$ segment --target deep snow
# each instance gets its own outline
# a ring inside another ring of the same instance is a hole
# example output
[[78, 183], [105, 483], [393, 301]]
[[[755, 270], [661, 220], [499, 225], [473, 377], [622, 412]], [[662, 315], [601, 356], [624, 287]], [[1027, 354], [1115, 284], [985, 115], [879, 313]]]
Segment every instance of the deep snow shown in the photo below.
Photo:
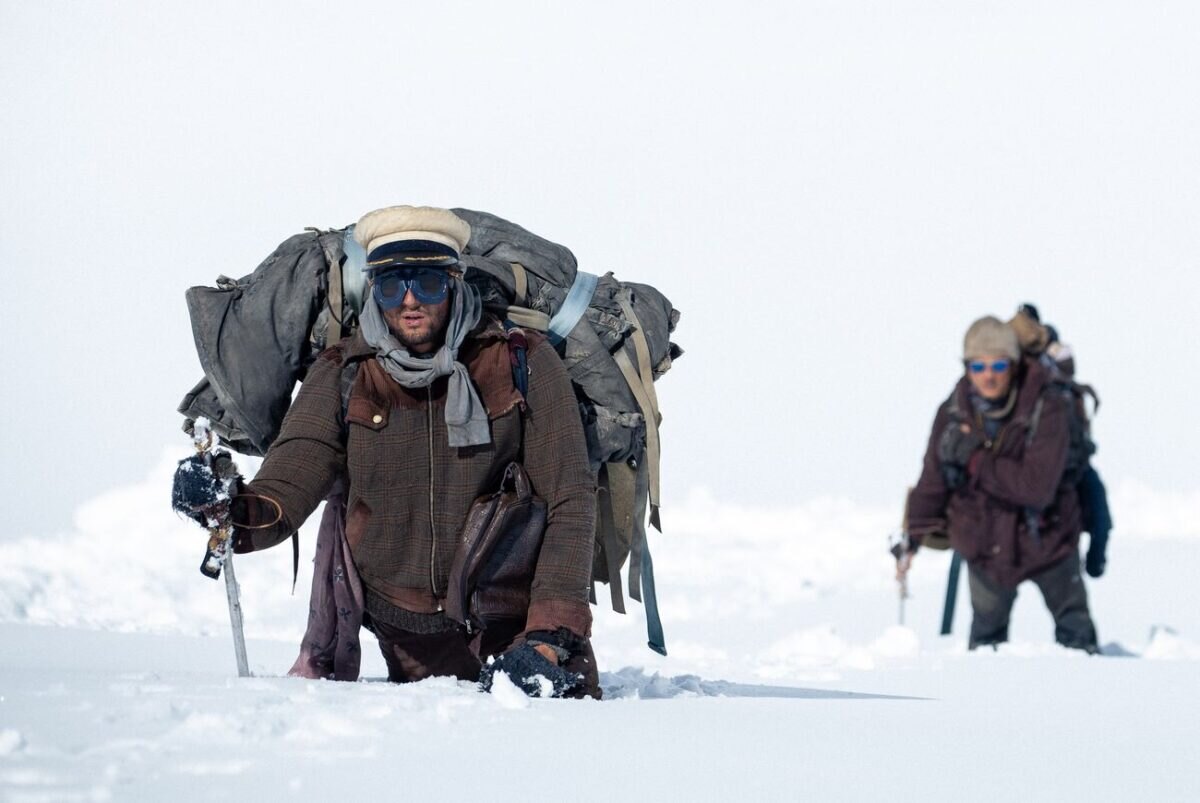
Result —
[[[0, 547], [0, 786], [9, 800], [301, 799], [342, 796], [525, 800], [542, 788], [574, 800], [653, 796], [665, 799], [1082, 799], [1195, 800], [1200, 794], [1191, 759], [1200, 704], [1200, 595], [1193, 581], [1200, 566], [1200, 539], [1179, 520], [1175, 539], [1117, 530], [1107, 577], [1088, 584], [1106, 656], [1092, 658], [1052, 645], [1052, 627], [1032, 585], [1023, 590], [1015, 611], [1012, 643], [997, 653], [967, 653], [962, 643], [968, 607], [964, 582], [954, 637], [937, 637], [947, 556], [923, 551], [913, 571], [906, 629], [896, 626], [897, 601], [885, 539], [892, 515], [826, 499], [765, 512], [728, 506], [702, 492], [663, 512], [668, 532], [653, 541], [670, 656], [664, 659], [648, 651], [639, 607], [625, 617], [598, 606], [595, 638], [606, 702], [531, 701], [509, 689], [488, 696], [448, 679], [400, 687], [383, 682], [384, 666], [368, 636], [363, 683], [343, 684], [280, 677], [293, 660], [306, 609], [306, 576], [292, 598], [287, 548], [238, 559], [254, 678], [236, 679], [222, 585], [198, 574], [203, 534], [168, 511], [166, 490], [175, 454], [166, 456], [142, 483], [100, 497], [79, 510], [75, 531], [53, 544], [29, 540]], [[1134, 521], [1147, 489], [1115, 492], [1117, 522]]]

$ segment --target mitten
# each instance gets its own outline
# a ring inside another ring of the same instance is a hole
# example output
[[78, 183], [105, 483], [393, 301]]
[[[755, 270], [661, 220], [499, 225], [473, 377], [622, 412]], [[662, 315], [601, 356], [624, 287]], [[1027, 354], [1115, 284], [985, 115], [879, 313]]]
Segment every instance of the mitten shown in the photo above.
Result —
[[480, 686], [485, 691], [491, 691], [496, 672], [502, 672], [527, 695], [533, 697], [561, 697], [583, 681], [583, 677], [576, 673], [567, 671], [548, 660], [529, 643], [524, 642], [497, 657], [491, 664], [484, 666], [480, 678]]
[[975, 431], [957, 422], [950, 422], [943, 432], [938, 444], [938, 455], [945, 484], [949, 489], [954, 490], [962, 486], [967, 478], [967, 467], [973, 454], [984, 445], [984, 439]]
[[174, 476], [172, 496], [172, 506], [174, 510], [195, 520], [203, 526], [207, 526], [206, 515], [228, 505], [240, 476], [229, 452], [219, 450], [211, 456], [196, 454], [180, 461]]
[[1089, 548], [1086, 555], [1085, 568], [1088, 575], [1093, 578], [1100, 578], [1104, 573], [1106, 566], [1106, 549], [1108, 538], [1108, 532], [1100, 534], [1091, 533]]

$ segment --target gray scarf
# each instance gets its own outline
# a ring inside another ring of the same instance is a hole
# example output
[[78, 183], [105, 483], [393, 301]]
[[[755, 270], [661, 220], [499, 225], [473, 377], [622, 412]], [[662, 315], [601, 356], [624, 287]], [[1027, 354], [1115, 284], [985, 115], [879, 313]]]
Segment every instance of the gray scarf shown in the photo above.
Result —
[[391, 332], [373, 295], [368, 292], [361, 316], [361, 327], [365, 341], [376, 350], [376, 358], [388, 374], [402, 386], [408, 388], [428, 387], [437, 377], [450, 376], [444, 413], [449, 443], [452, 447], [484, 445], [490, 442], [487, 413], [464, 365], [457, 361], [458, 351], [467, 335], [475, 328], [481, 317], [482, 303], [477, 289], [469, 285], [460, 277], [452, 277], [452, 306], [443, 344], [430, 360], [412, 356]]

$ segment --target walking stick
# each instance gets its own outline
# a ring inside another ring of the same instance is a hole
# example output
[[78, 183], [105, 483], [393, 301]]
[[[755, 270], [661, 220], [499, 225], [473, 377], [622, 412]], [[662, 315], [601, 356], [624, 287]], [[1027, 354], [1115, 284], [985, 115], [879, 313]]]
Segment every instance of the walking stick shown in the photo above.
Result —
[[[206, 525], [210, 533], [206, 552], [200, 568], [204, 575], [216, 580], [224, 568], [226, 592], [239, 677], [250, 677], [245, 641], [239, 591], [233, 566], [232, 531], [228, 508], [216, 516], [208, 515]], [[209, 422], [202, 418], [196, 421], [193, 428], [193, 440], [197, 451], [211, 467], [213, 457], [212, 452], [216, 439], [209, 427]], [[234, 480], [230, 478], [221, 480], [226, 483], [227, 493]]]
[[900, 530], [890, 536], [890, 551], [897, 560], [896, 578], [898, 582], [898, 622], [900, 626], [905, 626], [905, 604], [909, 596], [907, 581], [907, 572], [911, 564], [910, 539], [908, 531], [908, 498], [912, 491], [910, 487], [906, 495]]
[[896, 578], [898, 583], [898, 622], [900, 626], [905, 626], [905, 608], [906, 600], [910, 597], [908, 589], [907, 578], [908, 569], [911, 562], [911, 555], [909, 551], [909, 537], [906, 531], [902, 530], [900, 532], [892, 534], [889, 540], [892, 545], [890, 550], [897, 560]]
[[951, 633], [957, 595], [962, 558], [958, 551], [952, 551], [952, 556], [948, 579], [943, 615], [940, 634], [947, 635]]

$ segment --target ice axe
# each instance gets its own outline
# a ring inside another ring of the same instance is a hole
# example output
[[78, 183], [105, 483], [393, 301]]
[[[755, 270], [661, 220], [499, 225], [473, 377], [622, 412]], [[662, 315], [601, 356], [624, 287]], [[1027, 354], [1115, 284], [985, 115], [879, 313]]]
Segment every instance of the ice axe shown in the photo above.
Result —
[[[206, 577], [217, 579], [224, 569], [226, 592], [239, 677], [250, 677], [243, 628], [243, 622], [237, 583], [233, 565], [232, 530], [227, 504], [218, 511], [205, 515], [205, 526], [210, 535], [200, 570]], [[195, 448], [206, 464], [213, 468], [216, 439], [210, 428], [207, 419], [201, 418], [194, 422], [192, 433]], [[231, 477], [220, 478], [226, 496], [232, 498], [231, 489], [235, 479]]]

